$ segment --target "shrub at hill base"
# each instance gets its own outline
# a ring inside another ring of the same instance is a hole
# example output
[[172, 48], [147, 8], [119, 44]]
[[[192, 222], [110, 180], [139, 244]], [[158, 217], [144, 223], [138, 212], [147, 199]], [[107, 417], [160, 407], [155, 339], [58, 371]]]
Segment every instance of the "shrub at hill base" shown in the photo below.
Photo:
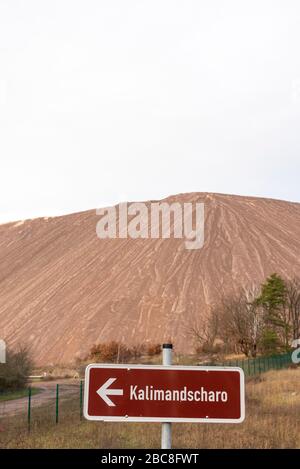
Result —
[[137, 359], [143, 355], [152, 356], [157, 355], [161, 353], [161, 348], [160, 344], [145, 344], [137, 345], [129, 347], [122, 343], [115, 341], [109, 341], [111, 342], [95, 344], [91, 349], [88, 358], [96, 362], [122, 363], [133, 359]]
[[28, 377], [32, 372], [33, 366], [33, 362], [27, 347], [19, 347], [14, 351], [8, 350], [6, 356], [6, 363], [0, 364], [0, 392], [11, 391], [24, 388], [26, 385]]

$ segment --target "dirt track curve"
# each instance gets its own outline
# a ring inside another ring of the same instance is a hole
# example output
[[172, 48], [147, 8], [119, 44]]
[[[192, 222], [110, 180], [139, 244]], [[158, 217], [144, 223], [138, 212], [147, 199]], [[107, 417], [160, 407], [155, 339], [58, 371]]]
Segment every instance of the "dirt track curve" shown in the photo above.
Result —
[[[33, 408], [52, 403], [55, 405], [56, 388], [56, 384], [59, 383], [59, 397], [60, 401], [70, 397], [78, 395], [78, 402], [79, 400], [79, 381], [62, 380], [64, 381], [37, 382], [30, 385], [33, 387], [39, 388], [41, 392], [32, 396], [31, 401], [31, 407]], [[2, 417], [15, 415], [23, 412], [27, 412], [28, 406], [28, 396], [23, 398], [7, 401], [0, 401], [0, 419]]]

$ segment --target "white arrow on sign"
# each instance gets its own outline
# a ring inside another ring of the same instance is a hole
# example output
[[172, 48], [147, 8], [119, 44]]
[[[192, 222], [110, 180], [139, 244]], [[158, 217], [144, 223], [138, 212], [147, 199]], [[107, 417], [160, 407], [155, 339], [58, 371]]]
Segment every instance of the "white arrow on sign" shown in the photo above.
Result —
[[108, 406], [115, 406], [115, 403], [107, 396], [110, 395], [123, 395], [123, 389], [108, 389], [113, 382], [116, 381], [116, 378], [109, 378], [97, 391], [97, 393], [105, 402]]

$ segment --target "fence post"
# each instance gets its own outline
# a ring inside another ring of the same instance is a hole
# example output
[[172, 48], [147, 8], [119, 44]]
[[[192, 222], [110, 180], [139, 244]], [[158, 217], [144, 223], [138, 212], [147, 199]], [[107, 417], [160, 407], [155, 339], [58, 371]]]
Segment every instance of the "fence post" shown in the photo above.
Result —
[[28, 427], [28, 431], [30, 431], [31, 423], [31, 399], [32, 391], [31, 386], [29, 386], [28, 391], [28, 408], [27, 419]]
[[56, 424], [58, 424], [59, 414], [59, 384], [57, 384], [56, 387]]
[[80, 419], [82, 419], [83, 414], [82, 410], [83, 412], [83, 380], [81, 380], [80, 383]]

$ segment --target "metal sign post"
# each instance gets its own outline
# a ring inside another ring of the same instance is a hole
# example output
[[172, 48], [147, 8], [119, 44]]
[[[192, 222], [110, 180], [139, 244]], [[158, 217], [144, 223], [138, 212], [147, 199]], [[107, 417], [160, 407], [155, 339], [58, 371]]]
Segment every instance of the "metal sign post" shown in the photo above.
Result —
[[[167, 422], [169, 423], [162, 423], [161, 445], [161, 449], [171, 449], [172, 438], [171, 431], [171, 423]], [[172, 348], [173, 348], [172, 344], [163, 344], [162, 348], [163, 350], [163, 365], [166, 366], [171, 366], [172, 364]]]

